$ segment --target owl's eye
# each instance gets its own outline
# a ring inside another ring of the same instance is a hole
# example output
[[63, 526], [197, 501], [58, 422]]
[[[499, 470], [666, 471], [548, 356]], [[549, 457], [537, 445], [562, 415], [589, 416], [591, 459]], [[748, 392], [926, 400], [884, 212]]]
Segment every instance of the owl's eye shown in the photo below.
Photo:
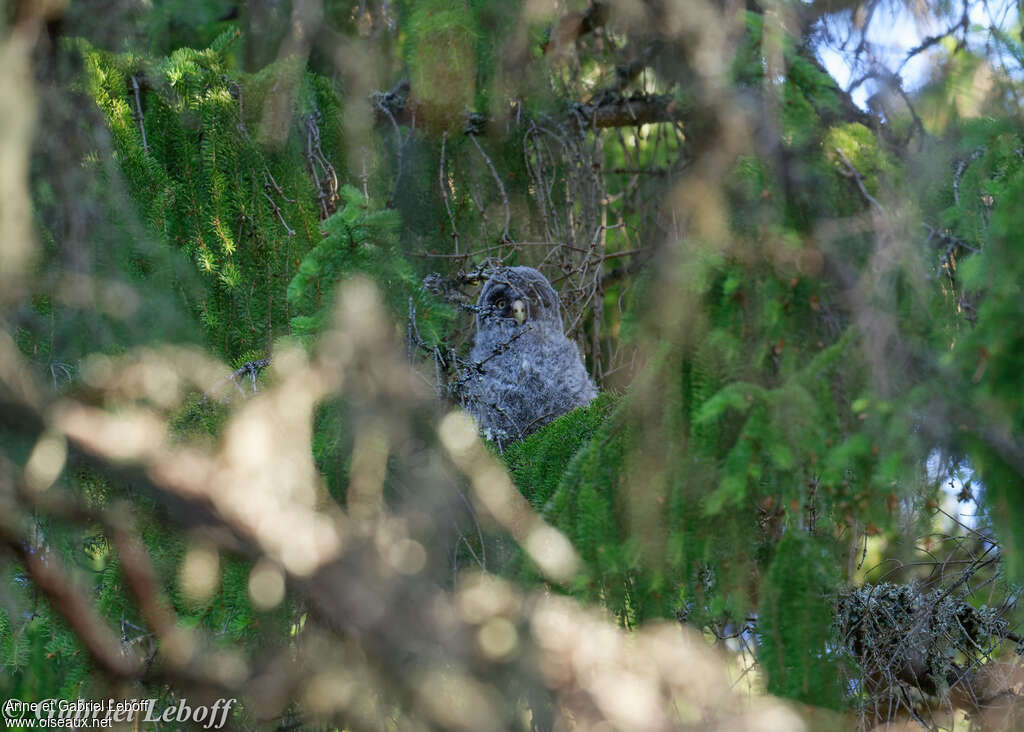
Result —
[[504, 310], [507, 305], [507, 302], [505, 298], [500, 298], [495, 302], [495, 306], [500, 310]]

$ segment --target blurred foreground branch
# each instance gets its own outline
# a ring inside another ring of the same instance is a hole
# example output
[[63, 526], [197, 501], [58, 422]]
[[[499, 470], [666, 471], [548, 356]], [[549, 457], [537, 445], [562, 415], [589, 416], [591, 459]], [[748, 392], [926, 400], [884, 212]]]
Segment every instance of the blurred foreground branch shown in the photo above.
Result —
[[[493, 575], [464, 575], [454, 593], [446, 587], [447, 558], [453, 538], [443, 519], [459, 509], [458, 486], [468, 479], [474, 504], [492, 531], [510, 532], [538, 568], [556, 582], [568, 579], [576, 563], [575, 553], [564, 537], [534, 514], [502, 468], [482, 446], [470, 418], [453, 413], [442, 420], [437, 439], [435, 403], [419, 385], [384, 324], [387, 318], [372, 286], [355, 280], [339, 295], [338, 330], [328, 333], [312, 361], [296, 350], [276, 354], [268, 387], [235, 406], [218, 449], [168, 443], [165, 418], [151, 408], [154, 384], [179, 395], [204, 390], [200, 373], [214, 379], [194, 353], [126, 354], [92, 382], [101, 401], [119, 394], [120, 416], [70, 399], [17, 398], [26, 387], [11, 380], [27, 373], [16, 352], [5, 348], [0, 369], [0, 410], [29, 415], [40, 455], [25, 468], [4, 463], [4, 543], [17, 555], [40, 594], [69, 621], [107, 679], [175, 680], [200, 697], [239, 694], [250, 721], [278, 719], [296, 698], [301, 719], [385, 730], [396, 708], [402, 728], [493, 730], [515, 728], [519, 703], [530, 706], [533, 729], [559, 728], [571, 719], [576, 729], [614, 727], [639, 730], [761, 728], [770, 719], [778, 730], [802, 728], [796, 715], [768, 699], [744, 702], [730, 689], [723, 663], [698, 636], [675, 624], [654, 625], [632, 635], [567, 599], [524, 595]], [[138, 478], [137, 485], [159, 501], [176, 503], [183, 527], [205, 505], [202, 535], [222, 551], [255, 559], [248, 587], [255, 606], [269, 609], [288, 601], [307, 607], [309, 615], [290, 652], [224, 656], [201, 632], [183, 629], [173, 611], [158, 600], [159, 584], [145, 549], [124, 520], [79, 506], [52, 483], [64, 468], [66, 455], [39, 447], [45, 440], [63, 442], [113, 474], [129, 469]], [[33, 515], [107, 526], [141, 615], [139, 622], [157, 635], [155, 654], [143, 659], [126, 651], [84, 594], [75, 589], [59, 556], [11, 528]], [[385, 503], [366, 454], [355, 453], [347, 511], [324, 495], [309, 459], [312, 407], [338, 388], [397, 472], [415, 489]], [[132, 382], [138, 385], [136, 408], [126, 408]], [[157, 369], [163, 380], [141, 378]], [[376, 500], [375, 511], [358, 508]]]

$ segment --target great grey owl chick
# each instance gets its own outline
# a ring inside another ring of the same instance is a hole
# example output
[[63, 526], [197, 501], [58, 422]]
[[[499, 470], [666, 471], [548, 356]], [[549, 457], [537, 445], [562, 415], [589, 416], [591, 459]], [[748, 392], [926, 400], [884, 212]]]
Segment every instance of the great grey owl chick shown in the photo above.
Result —
[[559, 296], [547, 279], [536, 269], [519, 266], [500, 268], [486, 282], [477, 300], [476, 335], [470, 355], [471, 365], [462, 393], [462, 405], [474, 416], [483, 434], [501, 444], [520, 439], [575, 407], [587, 405], [597, 396], [598, 390], [588, 375], [576, 345], [565, 336], [561, 317]]

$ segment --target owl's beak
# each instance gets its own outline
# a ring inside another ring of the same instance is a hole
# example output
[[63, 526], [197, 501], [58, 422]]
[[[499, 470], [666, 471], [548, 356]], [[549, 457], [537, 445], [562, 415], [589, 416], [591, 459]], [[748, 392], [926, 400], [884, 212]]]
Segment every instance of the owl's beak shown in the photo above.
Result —
[[516, 299], [512, 304], [512, 314], [519, 324], [522, 325], [527, 317], [526, 307], [524, 301]]

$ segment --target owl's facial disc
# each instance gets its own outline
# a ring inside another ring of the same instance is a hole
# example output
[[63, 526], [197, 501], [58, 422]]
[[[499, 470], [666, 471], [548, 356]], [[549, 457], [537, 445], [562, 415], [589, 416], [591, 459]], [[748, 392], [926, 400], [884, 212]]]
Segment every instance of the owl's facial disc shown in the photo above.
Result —
[[523, 300], [517, 299], [512, 304], [512, 315], [521, 326], [527, 318], [527, 312], [526, 305]]

